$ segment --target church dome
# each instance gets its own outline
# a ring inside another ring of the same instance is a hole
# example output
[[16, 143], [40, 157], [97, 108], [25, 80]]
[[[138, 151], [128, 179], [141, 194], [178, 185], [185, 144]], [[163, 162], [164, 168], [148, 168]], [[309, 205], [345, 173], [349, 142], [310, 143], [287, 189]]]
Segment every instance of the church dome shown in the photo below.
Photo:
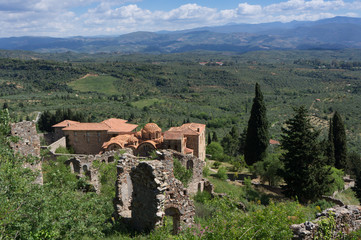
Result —
[[146, 124], [142, 130], [143, 135], [145, 133], [155, 133], [160, 132], [162, 131], [160, 127], [157, 124], [153, 123], [150, 123]]

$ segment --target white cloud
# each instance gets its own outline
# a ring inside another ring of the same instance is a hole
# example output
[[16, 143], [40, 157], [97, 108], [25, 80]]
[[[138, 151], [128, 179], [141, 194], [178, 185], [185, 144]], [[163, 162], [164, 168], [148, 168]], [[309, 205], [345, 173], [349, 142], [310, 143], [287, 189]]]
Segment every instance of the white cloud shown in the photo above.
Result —
[[[360, 13], [356, 10], [361, 9], [361, 1], [347, 2], [340, 0], [288, 0], [278, 3], [263, 6], [242, 1], [235, 8], [221, 10], [193, 3], [186, 4], [168, 11], [152, 11], [141, 8], [136, 4], [139, 0], [26, 0], [0, 0], [0, 37], [8, 36], [37, 35], [65, 36], [80, 35], [119, 34], [135, 31], [177, 30], [203, 26], [220, 25], [231, 22], [240, 23], [255, 23], [275, 21], [285, 22], [295, 20], [315, 20], [340, 15], [360, 17]], [[83, 13], [77, 13], [76, 8], [88, 8], [94, 6]]]

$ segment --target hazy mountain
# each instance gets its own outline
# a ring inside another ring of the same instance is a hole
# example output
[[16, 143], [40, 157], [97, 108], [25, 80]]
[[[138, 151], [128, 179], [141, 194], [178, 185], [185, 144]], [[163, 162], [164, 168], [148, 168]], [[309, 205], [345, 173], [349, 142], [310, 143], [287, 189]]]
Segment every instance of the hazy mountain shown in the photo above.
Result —
[[15, 50], [28, 50], [42, 52], [62, 52], [69, 51], [95, 53], [96, 52], [122, 52], [126, 53], [139, 52], [153, 52], [157, 53], [178, 52], [197, 50], [228, 51], [244, 52], [256, 50], [271, 49], [328, 49], [361, 48], [361, 18], [337, 17], [329, 19], [325, 19], [313, 22], [309, 21], [300, 22], [296, 21], [285, 23], [277, 22], [257, 24], [228, 24], [223, 26], [207, 27], [172, 32], [166, 31], [156, 32], [136, 32], [114, 37], [80, 37], [62, 38], [40, 37], [22, 37], [0, 38], [0, 49]]

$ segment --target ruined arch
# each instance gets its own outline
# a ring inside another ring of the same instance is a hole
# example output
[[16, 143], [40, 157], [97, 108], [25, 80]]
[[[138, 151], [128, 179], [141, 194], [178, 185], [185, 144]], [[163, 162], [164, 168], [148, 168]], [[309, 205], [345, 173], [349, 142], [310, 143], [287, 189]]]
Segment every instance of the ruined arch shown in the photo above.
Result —
[[121, 144], [117, 143], [113, 143], [111, 144], [107, 147], [107, 151], [116, 151], [124, 148], [123, 147]]
[[179, 209], [175, 207], [168, 207], [170, 208], [166, 208], [165, 213], [166, 216], [171, 216], [173, 220], [173, 230], [172, 232], [174, 235], [179, 233], [180, 229], [180, 221], [181, 221], [180, 217], [181, 215]]
[[193, 160], [188, 160], [186, 164], [186, 165], [187, 170], [191, 170], [189, 169], [193, 170], [194, 166]]
[[154, 143], [150, 142], [144, 142], [138, 146], [137, 151], [138, 155], [143, 157], [148, 156], [149, 156], [150, 152], [154, 151], [155, 149], [156, 151], [156, 147]]

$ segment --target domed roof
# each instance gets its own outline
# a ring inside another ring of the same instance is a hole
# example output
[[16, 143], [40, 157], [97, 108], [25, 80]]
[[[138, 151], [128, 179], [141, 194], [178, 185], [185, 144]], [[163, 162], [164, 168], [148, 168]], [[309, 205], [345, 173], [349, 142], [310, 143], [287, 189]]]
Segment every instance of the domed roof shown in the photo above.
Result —
[[128, 138], [128, 142], [138, 142], [138, 138], [133, 135]]
[[153, 123], [149, 123], [147, 124], [146, 124], [142, 130], [142, 133], [153, 133], [160, 132], [162, 131], [157, 124]]

